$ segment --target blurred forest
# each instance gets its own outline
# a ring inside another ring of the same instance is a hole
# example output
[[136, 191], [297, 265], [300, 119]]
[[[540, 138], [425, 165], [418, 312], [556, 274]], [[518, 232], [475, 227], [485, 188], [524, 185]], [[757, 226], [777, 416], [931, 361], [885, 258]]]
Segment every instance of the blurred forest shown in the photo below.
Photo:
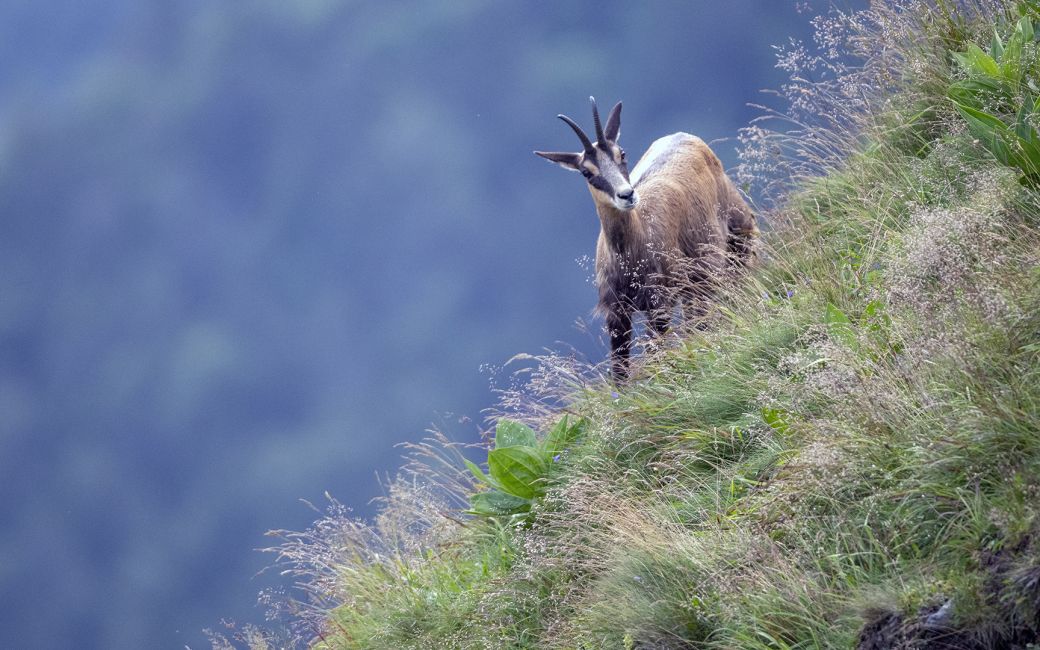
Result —
[[[709, 140], [733, 137], [758, 111], [746, 106], [781, 81], [770, 46], [809, 32], [793, 1], [519, 2], [338, 2], [331, 0], [160, 3], [125, 0], [8, 0], [0, 6], [0, 490], [0, 648], [199, 648], [222, 617], [261, 623], [256, 593], [279, 582], [275, 572], [254, 576], [274, 558], [255, 552], [268, 528], [305, 528], [315, 516], [299, 499], [320, 503], [326, 490], [364, 516], [379, 487], [374, 475], [397, 469], [400, 441], [417, 440], [433, 421], [461, 441], [478, 439], [482, 410], [495, 402], [486, 366], [500, 366], [514, 354], [551, 347], [602, 358], [597, 323], [585, 333], [574, 322], [589, 319], [595, 297], [587, 264], [599, 227], [583, 181], [531, 155], [533, 149], [578, 149], [574, 136], [554, 115], [567, 112], [589, 128], [588, 96], [625, 103], [622, 141], [634, 157], [660, 135], [683, 129]], [[727, 166], [736, 164], [734, 140], [715, 145]]]

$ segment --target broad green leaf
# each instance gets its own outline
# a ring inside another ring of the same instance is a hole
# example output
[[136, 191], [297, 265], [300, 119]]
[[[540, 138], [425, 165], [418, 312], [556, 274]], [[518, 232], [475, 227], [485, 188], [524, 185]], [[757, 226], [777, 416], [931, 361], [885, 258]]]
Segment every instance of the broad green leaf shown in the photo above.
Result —
[[486, 474], [474, 463], [467, 459], [463, 459], [466, 466], [478, 481], [489, 485], [493, 485], [492, 479]]
[[486, 516], [502, 516], [516, 514], [529, 511], [531, 506], [531, 501], [496, 490], [489, 490], [471, 495], [470, 499], [471, 509], [469, 513]]
[[825, 315], [825, 323], [831, 336], [851, 347], [855, 347], [858, 343], [856, 336], [849, 319], [842, 311], [832, 304], [828, 303]]
[[537, 445], [537, 438], [535, 432], [529, 427], [521, 423], [512, 420], [504, 419], [500, 419], [497, 424], [495, 438], [495, 449], [517, 446], [527, 446], [532, 447]]
[[1032, 140], [1035, 132], [1029, 121], [1034, 103], [1028, 91], [1021, 106], [1016, 117], [1015, 128], [1015, 135], [1022, 140]]
[[1023, 43], [1020, 35], [1016, 32], [1006, 45], [1001, 59], [1000, 70], [1000, 76], [1009, 81], [1017, 81], [1021, 69], [1023, 53]]
[[1021, 151], [1019, 168], [1027, 174], [1033, 176], [1040, 175], [1040, 142], [1035, 131], [1033, 131], [1029, 139], [1019, 139], [1018, 144]]
[[1034, 40], [1034, 28], [1031, 19], [1027, 16], [1023, 16], [1018, 23], [1016, 30], [1020, 32], [1024, 43]]
[[842, 324], [851, 324], [850, 320], [841, 310], [831, 303], [827, 304], [825, 316], [825, 322], [827, 325]]
[[866, 319], [871, 319], [878, 315], [881, 311], [883, 306], [880, 300], [875, 299], [868, 303], [864, 310], [863, 315]]
[[1005, 165], [1014, 166], [1013, 154], [1008, 144], [1011, 129], [1002, 121], [996, 117], [962, 104], [954, 102], [956, 108], [968, 123], [969, 129], [996, 158]]
[[1025, 43], [1032, 41], [1034, 36], [1032, 23], [1028, 17], [1023, 17], [1016, 25], [1015, 29], [1004, 48], [1000, 61], [1001, 72], [1005, 79], [1018, 81], [1021, 75], [1022, 69]]
[[1003, 97], [1011, 94], [1011, 90], [1006, 83], [998, 79], [990, 77], [976, 77], [951, 84], [947, 92], [948, 96], [956, 102], [970, 106], [980, 106], [988, 103], [991, 97]]
[[786, 433], [789, 428], [789, 425], [785, 418], [786, 413], [782, 410], [769, 408], [762, 408], [761, 413], [762, 419], [773, 429], [781, 435]]
[[534, 448], [525, 446], [513, 446], [493, 450], [489, 453], [488, 464], [491, 477], [502, 490], [516, 496], [529, 499], [544, 494], [543, 482], [549, 467], [544, 452]]
[[891, 319], [883, 310], [883, 303], [879, 300], [873, 300], [865, 307], [863, 315], [865, 320], [868, 321], [868, 329], [873, 332], [880, 332], [883, 327], [891, 324]]
[[552, 457], [560, 453], [574, 442], [583, 431], [585, 426], [585, 419], [579, 419], [571, 425], [567, 416], [564, 416], [550, 431], [543, 442], [543, 446], [547, 456]]
[[970, 72], [989, 75], [995, 77], [1001, 76], [1001, 70], [995, 59], [973, 43], [969, 43], [967, 52], [961, 53], [954, 53], [955, 58]]
[[999, 35], [994, 28], [994, 35], [991, 43], [990, 54], [994, 60], [999, 60], [1003, 57], [1004, 45]]

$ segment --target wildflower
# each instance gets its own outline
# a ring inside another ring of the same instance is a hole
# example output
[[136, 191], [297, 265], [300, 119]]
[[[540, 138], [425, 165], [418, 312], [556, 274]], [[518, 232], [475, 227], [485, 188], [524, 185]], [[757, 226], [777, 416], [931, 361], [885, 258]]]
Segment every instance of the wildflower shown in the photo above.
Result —
[[558, 462], [561, 457], [562, 454], [557, 454], [552, 457], [553, 462]]
[[620, 398], [620, 396], [618, 392], [616, 391], [612, 391], [611, 394], [612, 399], [614, 399], [616, 400]]

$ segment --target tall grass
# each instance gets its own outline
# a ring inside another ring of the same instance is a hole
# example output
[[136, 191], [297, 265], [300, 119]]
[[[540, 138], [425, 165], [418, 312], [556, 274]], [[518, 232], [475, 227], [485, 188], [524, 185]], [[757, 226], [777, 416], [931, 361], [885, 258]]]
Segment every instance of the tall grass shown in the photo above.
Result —
[[[529, 512], [498, 516], [467, 516], [473, 494], [486, 490], [465, 470], [459, 451], [441, 437], [419, 447], [373, 523], [353, 520], [336, 503], [310, 531], [282, 534], [276, 551], [283, 568], [299, 578], [302, 595], [292, 602], [295, 642], [318, 648], [673, 648], [1026, 647], [1040, 632], [1040, 245], [1040, 199], [1025, 171], [992, 154], [948, 96], [967, 73], [955, 55], [1009, 33], [1022, 16], [1037, 14], [1037, 3], [1005, 0], [887, 0], [859, 13], [831, 12], [816, 19], [817, 43], [783, 48], [778, 62], [792, 77], [776, 94], [781, 105], [747, 130], [741, 179], [759, 186], [769, 224], [758, 267], [725, 284], [703, 323], [645, 351], [632, 383], [615, 390], [597, 367], [558, 354], [539, 358], [527, 381], [505, 390], [496, 416], [519, 420], [544, 433], [565, 415], [585, 421], [583, 437], [554, 457]], [[252, 630], [236, 642], [257, 647], [281, 644]], [[1040, 70], [1030, 63], [1021, 83], [1040, 83]], [[234, 634], [214, 634], [215, 646], [233, 646]], [[1022, 60], [1037, 61], [1030, 41]]]

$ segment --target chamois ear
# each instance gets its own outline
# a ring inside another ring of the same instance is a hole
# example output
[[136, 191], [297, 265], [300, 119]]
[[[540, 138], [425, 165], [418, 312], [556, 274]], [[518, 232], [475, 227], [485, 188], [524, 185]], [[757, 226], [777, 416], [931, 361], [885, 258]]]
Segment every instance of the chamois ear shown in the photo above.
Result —
[[605, 137], [612, 142], [617, 142], [620, 134], [620, 118], [622, 106], [620, 100], [612, 109], [608, 117], [605, 129]]
[[535, 154], [559, 165], [567, 169], [574, 171], [578, 171], [581, 160], [581, 154], [577, 153], [557, 152], [548, 152], [534, 151]]

